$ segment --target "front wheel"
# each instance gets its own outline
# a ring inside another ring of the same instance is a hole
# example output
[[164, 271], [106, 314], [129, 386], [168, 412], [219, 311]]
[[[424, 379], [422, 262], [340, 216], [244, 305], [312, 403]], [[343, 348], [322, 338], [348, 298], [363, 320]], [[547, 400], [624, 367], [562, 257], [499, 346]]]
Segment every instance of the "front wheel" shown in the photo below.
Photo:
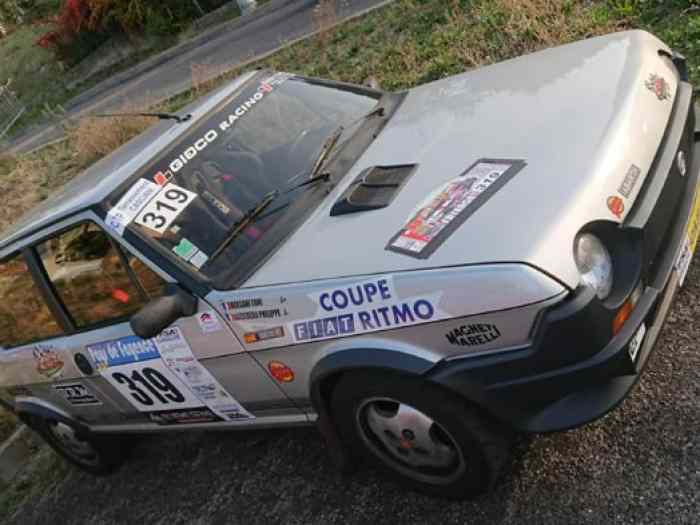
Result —
[[331, 408], [341, 436], [350, 450], [369, 459], [404, 485], [427, 494], [453, 499], [473, 497], [492, 489], [509, 457], [511, 445], [510, 432], [481, 414], [461, 398], [425, 381], [421, 378], [371, 371], [347, 374], [342, 376], [332, 394]]
[[94, 475], [105, 475], [110, 473], [123, 463], [126, 453], [129, 440], [126, 438], [91, 435], [83, 435], [72, 426], [60, 421], [41, 418], [33, 418], [30, 424], [56, 452], [81, 470]]

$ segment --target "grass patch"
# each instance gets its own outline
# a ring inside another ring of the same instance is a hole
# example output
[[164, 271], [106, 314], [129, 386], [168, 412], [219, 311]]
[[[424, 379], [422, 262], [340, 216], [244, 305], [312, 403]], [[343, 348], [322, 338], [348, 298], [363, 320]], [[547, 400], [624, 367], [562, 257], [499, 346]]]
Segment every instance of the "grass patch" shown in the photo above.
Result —
[[18, 421], [16, 417], [12, 414], [1, 407], [0, 408], [0, 444], [11, 435], [16, 429], [18, 425]]
[[[0, 233], [21, 215], [39, 202], [47, 198], [51, 192], [62, 186], [93, 163], [111, 152], [150, 126], [155, 119], [142, 117], [121, 117], [117, 118], [83, 118], [76, 127], [68, 130], [67, 140], [41, 149], [31, 154], [18, 156], [0, 155], [0, 185], [3, 189], [5, 204], [0, 210]], [[142, 109], [129, 106], [121, 109], [126, 112], [133, 112]]]
[[[26, 470], [19, 474], [17, 478], [8, 486], [0, 490], [0, 523], [5, 522], [14, 514], [23, 502], [39, 499], [51, 491], [55, 485], [69, 473], [70, 466], [47, 446], [46, 446], [39, 449], [30, 462]], [[47, 518], [47, 522], [51, 522], [51, 518]]]

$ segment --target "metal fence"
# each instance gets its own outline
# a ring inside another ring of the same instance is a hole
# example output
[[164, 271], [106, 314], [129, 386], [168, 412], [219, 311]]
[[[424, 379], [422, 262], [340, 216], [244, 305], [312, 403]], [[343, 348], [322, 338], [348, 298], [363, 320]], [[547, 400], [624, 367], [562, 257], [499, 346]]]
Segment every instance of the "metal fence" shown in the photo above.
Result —
[[12, 126], [22, 115], [26, 109], [20, 102], [14, 93], [10, 90], [8, 86], [4, 86], [0, 85], [0, 138], [2, 138]]

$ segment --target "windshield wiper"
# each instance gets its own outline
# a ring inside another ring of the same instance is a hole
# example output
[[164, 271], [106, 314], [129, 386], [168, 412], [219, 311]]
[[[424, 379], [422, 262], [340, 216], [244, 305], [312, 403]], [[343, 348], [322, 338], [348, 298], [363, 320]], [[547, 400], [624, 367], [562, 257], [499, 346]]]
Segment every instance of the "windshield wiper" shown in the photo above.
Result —
[[325, 142], [310, 174], [312, 178], [316, 175], [325, 162], [329, 155], [336, 146], [339, 140], [346, 128], [360, 121], [376, 115], [381, 116], [383, 115], [385, 110], [384, 107], [380, 106], [356, 119], [352, 120], [349, 122], [338, 126]]
[[322, 173], [311, 178], [303, 182], [285, 190], [275, 190], [264, 195], [260, 201], [251, 208], [237, 221], [232, 225], [230, 230], [226, 237], [210, 257], [209, 262], [215, 259], [237, 238], [239, 234], [257, 218], [261, 215], [264, 210], [274, 201], [281, 196], [288, 194], [301, 188], [314, 186], [321, 182], [327, 182], [330, 178], [330, 173]]
[[193, 115], [189, 114], [182, 116], [175, 114], [169, 113], [147, 112], [127, 113], [103, 114], [92, 115], [95, 117], [105, 118], [128, 117], [153, 117], [162, 120], [174, 120], [179, 123], [185, 122], [191, 119]]

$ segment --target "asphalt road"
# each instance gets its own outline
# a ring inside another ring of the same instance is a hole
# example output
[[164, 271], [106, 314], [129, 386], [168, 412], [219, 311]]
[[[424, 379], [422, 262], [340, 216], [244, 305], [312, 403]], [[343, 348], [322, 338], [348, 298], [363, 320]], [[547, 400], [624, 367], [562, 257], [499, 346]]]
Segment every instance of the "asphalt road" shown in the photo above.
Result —
[[643, 377], [631, 396], [614, 412], [583, 429], [520, 440], [514, 463], [495, 493], [472, 502], [448, 502], [407, 492], [379, 477], [367, 466], [345, 479], [333, 470], [320, 437], [313, 428], [279, 431], [174, 434], [148, 437], [138, 445], [133, 459], [112, 477], [98, 479], [73, 471], [38, 500], [26, 502], [9, 522], [19, 524], [213, 524], [298, 523], [302, 524], [407, 523], [529, 523], [634, 523], [685, 524], [698, 523], [700, 512], [700, 343], [700, 258], [696, 258], [684, 288], [679, 295]]
[[[271, 0], [270, 4], [259, 8], [260, 13], [255, 13], [248, 18], [238, 19], [195, 38], [193, 43], [186, 43], [147, 62], [104, 82], [66, 104], [67, 118], [74, 119], [93, 113], [100, 113], [122, 108], [126, 104], [133, 106], [146, 102], [153, 104], [181, 93], [192, 87], [192, 65], [200, 66], [198, 76], [206, 74], [215, 76], [274, 50], [286, 43], [307, 36], [316, 30], [312, 14], [319, 0]], [[27, 152], [61, 137], [64, 132], [62, 126], [41, 126], [9, 143], [9, 149], [16, 153]], [[338, 0], [336, 13], [338, 22], [385, 3], [387, 0]]]

